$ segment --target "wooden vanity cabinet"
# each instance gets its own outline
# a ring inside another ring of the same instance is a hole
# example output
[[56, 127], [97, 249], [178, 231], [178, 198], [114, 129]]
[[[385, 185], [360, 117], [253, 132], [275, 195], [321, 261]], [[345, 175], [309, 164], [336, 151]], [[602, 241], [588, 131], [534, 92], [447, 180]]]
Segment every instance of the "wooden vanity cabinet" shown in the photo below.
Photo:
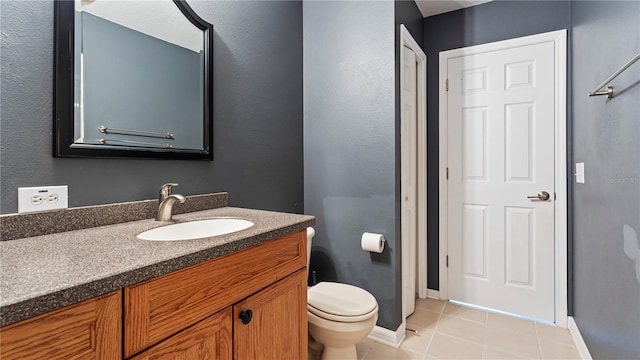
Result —
[[0, 335], [0, 358], [4, 360], [19, 359], [46, 359], [50, 360], [59, 359], [91, 359], [104, 360], [121, 359], [122, 355], [121, 348], [122, 334], [121, 307], [122, 303], [121, 290], [114, 292], [61, 308], [2, 328]]
[[298, 360], [305, 358], [307, 352], [306, 313], [306, 302], [302, 303], [301, 298], [306, 291], [306, 270], [300, 270], [294, 274], [231, 306], [162, 341], [132, 358], [134, 360], [191, 359], [205, 360], [284, 359]]
[[136, 355], [135, 359], [195, 358], [200, 359], [307, 359], [306, 277], [306, 233], [302, 231], [159, 277], [124, 289], [124, 357]]

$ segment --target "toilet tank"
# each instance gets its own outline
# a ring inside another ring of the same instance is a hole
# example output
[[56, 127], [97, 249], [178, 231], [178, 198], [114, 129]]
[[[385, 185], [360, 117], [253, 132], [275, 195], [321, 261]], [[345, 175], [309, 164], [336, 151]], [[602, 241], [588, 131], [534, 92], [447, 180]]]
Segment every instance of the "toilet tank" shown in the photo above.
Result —
[[310, 261], [310, 257], [312, 244], [312, 240], [315, 234], [315, 230], [311, 227], [308, 227], [307, 230], [307, 267], [309, 267]]

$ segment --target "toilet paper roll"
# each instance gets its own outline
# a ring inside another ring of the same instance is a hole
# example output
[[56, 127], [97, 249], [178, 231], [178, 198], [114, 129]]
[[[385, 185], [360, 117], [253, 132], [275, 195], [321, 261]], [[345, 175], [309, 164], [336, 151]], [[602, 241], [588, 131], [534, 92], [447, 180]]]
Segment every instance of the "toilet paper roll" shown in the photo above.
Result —
[[383, 234], [370, 233], [366, 232], [362, 234], [361, 242], [361, 246], [363, 250], [377, 253], [381, 253], [384, 249], [384, 242], [385, 242]]

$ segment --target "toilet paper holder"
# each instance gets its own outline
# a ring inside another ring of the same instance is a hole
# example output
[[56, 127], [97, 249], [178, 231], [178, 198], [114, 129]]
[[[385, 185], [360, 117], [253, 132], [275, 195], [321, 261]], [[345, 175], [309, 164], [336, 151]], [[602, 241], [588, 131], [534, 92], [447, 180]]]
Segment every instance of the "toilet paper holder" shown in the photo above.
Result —
[[384, 249], [385, 244], [385, 240], [383, 235], [381, 234], [365, 232], [362, 236], [361, 241], [361, 248], [366, 251], [378, 253], [382, 253]]

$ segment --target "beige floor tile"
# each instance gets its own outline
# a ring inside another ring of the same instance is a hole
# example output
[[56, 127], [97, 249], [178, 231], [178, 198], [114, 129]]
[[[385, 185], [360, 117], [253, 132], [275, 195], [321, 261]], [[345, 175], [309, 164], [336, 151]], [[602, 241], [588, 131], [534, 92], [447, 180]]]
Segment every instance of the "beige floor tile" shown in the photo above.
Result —
[[442, 333], [448, 335], [461, 338], [473, 342], [483, 345], [485, 334], [485, 325], [483, 324], [464, 319], [446, 315], [442, 315], [436, 327], [436, 332]]
[[448, 315], [482, 323], [486, 323], [487, 312], [480, 310], [467, 307], [460, 306], [452, 303], [447, 303], [444, 309], [443, 313]]
[[528, 358], [524, 357], [506, 352], [488, 347], [485, 346], [483, 349], [483, 359], [492, 360], [509, 360], [524, 359]]
[[417, 330], [417, 334], [407, 330], [405, 341], [398, 349], [367, 339], [357, 345], [358, 360], [373, 360], [382, 359], [386, 360], [479, 359], [579, 359], [579, 355], [568, 330], [513, 317], [488, 312], [430, 299], [417, 299], [415, 313], [407, 319], [407, 328]]
[[405, 339], [401, 345], [401, 349], [409, 350], [421, 354], [425, 354], [433, 333], [431, 330], [424, 330], [418, 334], [414, 334], [410, 332], [406, 332], [406, 336]]
[[489, 312], [487, 318], [487, 326], [497, 328], [506, 329], [530, 336], [537, 336], [534, 322], [527, 320], [510, 316], [503, 315], [495, 313]]
[[431, 330], [435, 329], [436, 324], [440, 315], [437, 313], [420, 308], [416, 308], [414, 313], [409, 317], [407, 319], [407, 328], [419, 331], [426, 329]]
[[403, 348], [397, 349], [392, 347], [377, 343], [375, 343], [372, 347], [367, 355], [365, 356], [364, 360], [423, 360], [423, 355], [414, 352], [409, 350], [401, 349]]
[[536, 323], [537, 336], [541, 339], [547, 341], [558, 343], [575, 347], [575, 344], [571, 335], [568, 329], [565, 329], [540, 323]]
[[357, 344], [356, 345], [357, 356], [358, 360], [363, 360], [369, 352], [375, 343], [376, 342], [365, 337], [365, 339]]
[[482, 346], [478, 344], [454, 337], [435, 332], [433, 336], [426, 355], [432, 357], [439, 359], [482, 359]]
[[497, 349], [529, 358], [539, 358], [538, 340], [535, 336], [531, 336], [496, 327], [487, 327], [485, 339], [485, 345]]
[[544, 340], [540, 340], [540, 348], [542, 359], [560, 359], [564, 360], [573, 359], [580, 359], [580, 356], [576, 348], [572, 346], [568, 346], [552, 342], [549, 342]]
[[441, 313], [447, 303], [446, 301], [442, 301], [434, 299], [427, 298], [425, 299], [418, 299], [420, 298], [416, 299], [416, 307], [439, 313]]

